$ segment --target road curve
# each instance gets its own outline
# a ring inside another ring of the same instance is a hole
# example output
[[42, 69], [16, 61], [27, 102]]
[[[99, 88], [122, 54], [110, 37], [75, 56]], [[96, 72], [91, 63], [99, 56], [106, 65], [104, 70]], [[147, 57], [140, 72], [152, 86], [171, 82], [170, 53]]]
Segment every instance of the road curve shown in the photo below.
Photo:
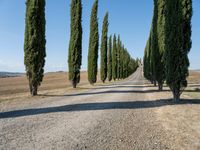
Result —
[[171, 149], [171, 144], [163, 128], [156, 120], [154, 110], [157, 106], [149, 97], [147, 87], [143, 86], [145, 81], [142, 76], [142, 70], [140, 67], [133, 75], [124, 81], [105, 86], [99, 86], [87, 91], [79, 93], [57, 96], [51, 96], [47, 98], [35, 101], [34, 103], [28, 106], [22, 106], [18, 105], [11, 109], [7, 110], [0, 109], [0, 136], [0, 150], [15, 149], [31, 149], [29, 150], [36, 149], [47, 150], [52, 149], [75, 150], [89, 149], [94, 150], [114, 149], [118, 150], [149, 149]]

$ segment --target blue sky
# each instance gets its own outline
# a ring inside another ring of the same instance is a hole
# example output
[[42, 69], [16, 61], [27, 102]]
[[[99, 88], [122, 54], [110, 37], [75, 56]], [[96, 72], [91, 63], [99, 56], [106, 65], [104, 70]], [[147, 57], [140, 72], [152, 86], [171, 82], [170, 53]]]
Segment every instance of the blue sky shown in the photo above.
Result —
[[[141, 58], [143, 57], [144, 49], [148, 37], [152, 18], [153, 8], [153, 0], [99, 0], [99, 31], [101, 34], [102, 20], [107, 10], [109, 13], [109, 34], [115, 33], [120, 34], [122, 40], [132, 56]], [[25, 0], [0, 0], [0, 71], [24, 72], [25, 68], [23, 62], [23, 50], [25, 19]], [[70, 30], [69, 26], [70, 24], [70, 0], [46, 0], [46, 35], [47, 43], [46, 48], [47, 55], [46, 60], [45, 71], [58, 71], [62, 70], [66, 72], [67, 68], [68, 49]], [[191, 64], [189, 69], [200, 69], [200, 36], [200, 0], [193, 0], [194, 14], [193, 13], [192, 28], [193, 32], [192, 36], [193, 46], [189, 55]], [[87, 70], [87, 60], [90, 16], [91, 10], [94, 0], [82, 0], [83, 6], [83, 56], [83, 62], [82, 69]]]

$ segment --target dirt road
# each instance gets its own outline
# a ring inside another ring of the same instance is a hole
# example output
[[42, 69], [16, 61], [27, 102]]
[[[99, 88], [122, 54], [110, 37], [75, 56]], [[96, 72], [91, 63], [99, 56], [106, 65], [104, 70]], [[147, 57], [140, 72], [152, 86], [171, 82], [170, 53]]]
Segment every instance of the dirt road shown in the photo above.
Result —
[[[142, 76], [142, 70], [140, 67], [136, 73], [132, 75], [129, 79], [111, 85], [103, 86], [96, 86], [93, 88], [83, 92], [63, 95], [49, 95], [34, 101], [25, 105], [19, 104], [6, 106], [0, 105], [0, 150], [15, 149], [39, 149], [43, 150], [48, 149], [80, 150], [84, 149], [99, 150], [109, 149], [116, 150], [150, 149], [178, 149], [183, 148], [175, 142], [178, 135], [173, 134], [173, 131], [167, 130], [164, 126], [161, 119], [158, 119], [157, 114], [159, 108], [168, 104], [162, 100], [152, 99], [151, 94], [152, 92], [151, 87], [145, 86], [145, 81]], [[198, 148], [198, 139], [197, 138], [197, 146], [194, 148]]]

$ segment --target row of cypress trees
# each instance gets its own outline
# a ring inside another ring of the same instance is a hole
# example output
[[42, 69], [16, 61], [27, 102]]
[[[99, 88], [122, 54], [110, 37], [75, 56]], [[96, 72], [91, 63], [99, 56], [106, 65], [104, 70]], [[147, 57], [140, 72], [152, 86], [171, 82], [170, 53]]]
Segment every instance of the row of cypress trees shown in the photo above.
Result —
[[117, 39], [115, 33], [112, 40], [112, 36], [109, 37], [109, 41], [108, 48], [109, 46], [108, 61], [108, 81], [114, 80], [124, 79], [128, 77], [129, 76], [134, 73], [139, 66], [139, 61], [138, 59], [136, 60], [131, 57], [128, 51], [125, 47], [120, 38], [120, 36], [119, 35]]
[[[108, 19], [109, 16], [108, 11], [104, 17], [102, 29], [101, 44], [100, 50], [101, 54], [100, 73], [100, 78], [103, 83], [107, 80], [109, 81], [118, 79], [122, 79], [127, 77], [135, 71], [137, 67], [138, 66], [136, 61], [130, 57], [127, 50], [122, 46], [122, 42], [120, 41], [120, 37], [118, 37], [118, 41], [117, 42], [116, 35], [114, 35], [113, 40], [111, 35], [108, 39], [108, 28], [109, 24]], [[98, 51], [99, 43], [98, 22], [98, 0], [95, 0], [94, 4], [93, 5], [91, 13], [90, 26], [89, 51], [88, 49], [88, 80], [92, 85], [96, 83], [97, 82], [98, 66]], [[134, 66], [129, 66], [132, 64]]]
[[192, 0], [154, 0], [154, 13], [152, 21], [152, 27], [151, 25], [150, 35], [145, 48], [144, 59], [144, 76], [154, 84], [157, 82], [159, 86], [159, 90], [162, 90], [163, 85], [165, 80], [173, 94], [173, 97], [176, 102], [180, 100], [180, 96], [184, 90], [187, 86], [187, 78], [189, 74], [188, 67], [189, 69], [189, 63], [188, 54], [191, 48], [192, 43], [191, 40], [191, 29], [192, 7]]
[[[24, 52], [25, 54], [24, 59], [24, 63], [26, 67], [27, 77], [29, 81], [29, 86], [31, 95], [33, 96], [37, 95], [38, 88], [43, 80], [46, 51], [45, 27], [46, 23], [45, 18], [45, 0], [26, 0], [26, 20], [25, 33]], [[105, 82], [107, 78], [109, 81], [124, 78], [129, 76], [136, 68], [136, 61], [130, 57], [127, 50], [122, 45], [119, 37], [117, 43], [115, 35], [112, 43], [112, 37], [110, 37], [108, 42], [108, 11], [104, 18], [103, 22], [101, 42], [101, 78], [102, 82]], [[82, 63], [82, 4], [81, 0], [71, 0], [71, 9], [70, 13], [71, 17], [70, 28], [70, 40], [69, 44], [68, 57], [69, 79], [71, 82], [74, 89], [80, 81], [80, 71]], [[91, 14], [90, 27], [90, 34], [88, 54], [88, 79], [91, 85], [97, 82], [98, 65], [98, 54], [99, 44], [98, 21], [98, 0], [95, 0], [92, 10]]]

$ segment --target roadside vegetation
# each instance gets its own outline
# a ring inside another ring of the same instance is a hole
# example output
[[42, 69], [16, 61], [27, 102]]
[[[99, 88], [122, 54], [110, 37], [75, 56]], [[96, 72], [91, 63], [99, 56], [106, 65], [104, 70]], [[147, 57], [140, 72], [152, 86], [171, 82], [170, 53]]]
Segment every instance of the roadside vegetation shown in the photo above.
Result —
[[191, 40], [191, 29], [192, 7], [192, 0], [176, 0], [178, 1], [170, 0], [154, 0], [154, 13], [152, 21], [152, 26], [150, 31], [150, 35], [146, 45], [144, 57], [144, 76], [149, 80], [156, 86], [156, 83], [158, 83], [159, 90], [162, 91], [163, 84], [166, 80], [166, 82], [172, 92], [174, 101], [179, 103], [181, 94], [188, 85], [187, 78], [189, 75], [189, 63], [188, 54], [191, 48], [192, 43]]

